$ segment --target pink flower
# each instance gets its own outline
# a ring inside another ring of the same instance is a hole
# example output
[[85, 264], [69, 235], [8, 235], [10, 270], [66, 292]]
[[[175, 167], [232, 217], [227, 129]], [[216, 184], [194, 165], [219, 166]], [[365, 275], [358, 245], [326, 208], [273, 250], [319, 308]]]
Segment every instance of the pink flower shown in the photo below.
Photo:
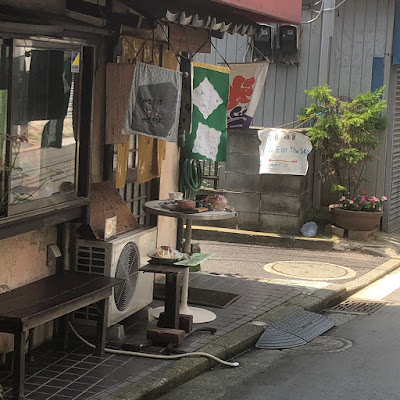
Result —
[[387, 197], [386, 196], [382, 196], [381, 200], [384, 201], [388, 200], [387, 199]]
[[343, 196], [341, 198], [342, 201], [346, 200], [346, 198], [347, 197]]
[[372, 201], [377, 202], [379, 202], [379, 200], [375, 195], [372, 199]]
[[350, 200], [349, 203], [352, 204], [354, 203], [354, 200]]
[[360, 205], [356, 204], [356, 208], [359, 208], [359, 206]]
[[366, 200], [365, 196], [362, 196], [361, 198], [361, 202], [366, 202]]

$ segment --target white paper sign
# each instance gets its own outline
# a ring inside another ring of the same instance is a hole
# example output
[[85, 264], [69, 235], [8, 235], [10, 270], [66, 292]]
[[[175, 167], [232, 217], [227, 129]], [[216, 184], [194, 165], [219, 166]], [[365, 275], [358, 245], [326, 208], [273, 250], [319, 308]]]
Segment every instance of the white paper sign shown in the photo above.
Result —
[[306, 175], [308, 168], [308, 161], [307, 157], [312, 149], [312, 145], [310, 139], [306, 136], [294, 130], [266, 129], [258, 132], [258, 136], [261, 142], [260, 149], [260, 174], [272, 174], [295, 175]]

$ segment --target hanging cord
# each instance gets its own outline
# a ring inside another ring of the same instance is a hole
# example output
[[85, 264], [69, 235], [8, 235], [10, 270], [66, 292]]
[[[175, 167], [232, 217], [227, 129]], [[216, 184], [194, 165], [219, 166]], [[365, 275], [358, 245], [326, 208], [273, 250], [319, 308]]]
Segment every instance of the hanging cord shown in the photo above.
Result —
[[221, 57], [225, 64], [230, 68], [231, 68], [229, 64], [226, 60], [218, 50], [211, 40], [210, 42], [212, 46], [220, 57]]
[[[160, 359], [167, 360], [176, 360], [181, 358], [196, 357], [203, 357], [208, 358], [221, 364], [227, 366], [231, 367], [235, 367], [239, 366], [239, 362], [231, 362], [225, 361], [217, 357], [207, 353], [203, 352], [195, 352], [168, 356], [166, 355], [150, 354], [144, 353], [119, 350], [105, 348], [106, 353], [125, 355], [141, 357], [146, 358]], [[96, 346], [84, 339], [75, 329], [69, 320], [69, 325], [73, 333], [84, 343], [91, 348], [96, 348]]]
[[200, 190], [203, 178], [203, 174], [201, 164], [198, 160], [189, 159], [185, 158], [183, 162], [181, 170], [180, 183], [180, 189], [183, 193], [183, 191], [188, 191], [197, 192]]

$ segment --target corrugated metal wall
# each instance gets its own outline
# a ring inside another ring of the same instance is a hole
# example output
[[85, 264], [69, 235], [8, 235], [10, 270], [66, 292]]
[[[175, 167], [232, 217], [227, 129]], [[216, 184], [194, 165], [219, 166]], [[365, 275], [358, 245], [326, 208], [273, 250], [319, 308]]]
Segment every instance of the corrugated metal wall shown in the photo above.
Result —
[[[384, 57], [384, 82], [388, 87], [391, 70], [391, 58], [395, 5], [395, 0], [349, 0], [335, 12], [334, 25], [334, 34], [331, 40], [330, 63], [328, 82], [334, 94], [348, 98], [353, 98], [359, 93], [371, 90], [373, 57]], [[300, 61], [298, 66], [288, 66], [276, 64], [270, 65], [264, 90], [253, 121], [254, 126], [276, 127], [296, 120], [301, 108], [307, 104], [304, 91], [320, 84], [319, 74], [321, 45], [322, 18], [310, 24], [301, 25], [300, 50]], [[380, 139], [383, 143], [376, 152], [377, 160], [369, 164], [365, 171], [369, 181], [366, 185], [367, 190], [374, 195], [383, 195], [385, 188], [385, 168], [388, 130], [380, 134]], [[215, 40], [214, 43], [218, 50], [228, 62], [243, 62], [247, 49], [245, 37], [228, 35], [222, 40]], [[215, 64], [223, 61], [214, 49], [211, 54], [196, 56], [197, 61]], [[322, 193], [322, 204], [327, 204], [338, 197], [331, 194], [327, 184]], [[308, 10], [303, 10], [303, 21], [308, 20], [316, 15]]]

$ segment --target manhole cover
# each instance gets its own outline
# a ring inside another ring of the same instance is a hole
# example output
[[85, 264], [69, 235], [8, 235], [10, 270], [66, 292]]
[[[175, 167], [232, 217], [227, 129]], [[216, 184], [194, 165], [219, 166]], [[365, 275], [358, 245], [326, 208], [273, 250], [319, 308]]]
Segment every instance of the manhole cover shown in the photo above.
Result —
[[304, 346], [293, 349], [294, 351], [315, 352], [317, 353], [322, 352], [327, 352], [332, 353], [344, 351], [352, 347], [352, 341], [342, 338], [338, 338], [330, 336], [319, 336], [314, 339], [308, 343]]
[[315, 313], [303, 310], [295, 312], [269, 326], [260, 337], [256, 344], [256, 348], [271, 349], [282, 349], [295, 347], [303, 345], [335, 326], [334, 322], [325, 316]]
[[279, 261], [277, 262], [271, 263], [264, 265], [264, 270], [268, 272], [289, 277], [299, 278], [307, 280], [335, 280], [355, 278], [356, 272], [349, 268], [329, 263], [310, 261]]
[[330, 309], [330, 311], [337, 312], [356, 314], [371, 314], [378, 310], [388, 303], [380, 301], [358, 300], [347, 300]]

